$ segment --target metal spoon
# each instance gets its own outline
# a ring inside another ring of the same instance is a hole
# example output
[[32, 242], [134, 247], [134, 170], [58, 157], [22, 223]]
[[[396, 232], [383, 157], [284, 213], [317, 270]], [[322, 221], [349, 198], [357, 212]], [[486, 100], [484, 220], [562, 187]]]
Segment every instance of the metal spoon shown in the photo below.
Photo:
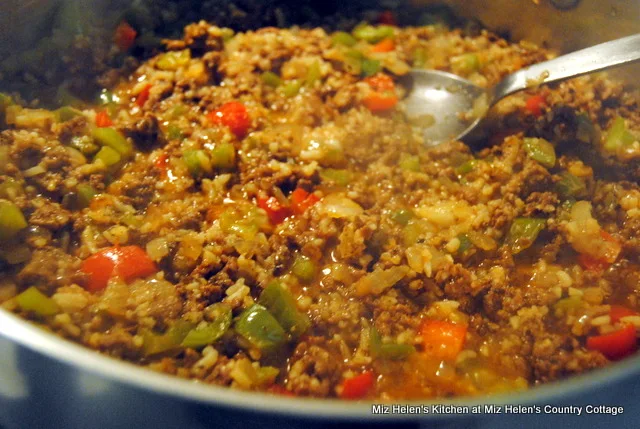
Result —
[[[487, 89], [478, 87], [469, 81], [453, 74], [440, 71], [415, 69], [407, 76], [410, 92], [405, 101], [409, 119], [419, 123], [422, 118], [428, 118], [430, 123], [423, 129], [425, 144], [432, 146], [451, 139], [468, 140], [490, 107], [503, 98], [516, 92], [539, 85], [563, 80], [574, 77], [629, 63], [640, 59], [640, 33], [581, 50], [530, 66], [507, 76], [495, 86]], [[481, 99], [486, 107], [480, 115], [473, 116], [469, 113]]]

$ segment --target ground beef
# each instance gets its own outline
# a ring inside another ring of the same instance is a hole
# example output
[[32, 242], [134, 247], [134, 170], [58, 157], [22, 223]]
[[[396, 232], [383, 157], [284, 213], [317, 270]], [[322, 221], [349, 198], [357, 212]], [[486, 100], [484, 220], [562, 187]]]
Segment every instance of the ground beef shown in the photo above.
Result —
[[[203, 21], [187, 26], [181, 39], [166, 41], [166, 49], [134, 47], [131, 52], [150, 56], [110, 71], [103, 81], [115, 82], [113, 102], [67, 113], [74, 117], [64, 120], [56, 113], [10, 104], [0, 137], [0, 205], [3, 210], [0, 220], [0, 299], [3, 307], [100, 352], [165, 373], [222, 386], [316, 397], [349, 397], [352, 383], [371, 384], [359, 397], [385, 401], [488, 394], [521, 389], [607, 365], [615, 356], [589, 339], [639, 325], [640, 194], [636, 143], [612, 150], [606, 143], [610, 127], [622, 120], [632, 137], [640, 129], [637, 105], [619, 85], [598, 74], [509, 96], [493, 108], [487, 135], [473, 148], [457, 140], [425, 149], [422, 131], [407, 121], [403, 75], [414, 66], [454, 72], [485, 88], [518, 69], [554, 55], [531, 44], [512, 44], [487, 31], [448, 30], [446, 26], [393, 27], [394, 48], [385, 53], [365, 40], [346, 47], [324, 28], [260, 29], [239, 34]], [[222, 22], [235, 15], [238, 29], [251, 22], [238, 10], [205, 2], [196, 9]], [[44, 294], [44, 308], [27, 305], [32, 286]], [[611, 318], [612, 305], [622, 305], [630, 313], [621, 324]], [[286, 18], [292, 9], [264, 17], [267, 22]], [[530, 108], [532, 97], [541, 97], [540, 112]], [[154, 14], [159, 25], [174, 14]], [[136, 67], [119, 80], [118, 75], [131, 65]], [[87, 39], [77, 52], [87, 54]]]
[[72, 256], [57, 248], [49, 247], [48, 248], [40, 249], [34, 251], [28, 263], [21, 269], [16, 278], [24, 287], [35, 286], [46, 291], [52, 291], [60, 286], [72, 284], [77, 280], [77, 271], [79, 264], [79, 259]]

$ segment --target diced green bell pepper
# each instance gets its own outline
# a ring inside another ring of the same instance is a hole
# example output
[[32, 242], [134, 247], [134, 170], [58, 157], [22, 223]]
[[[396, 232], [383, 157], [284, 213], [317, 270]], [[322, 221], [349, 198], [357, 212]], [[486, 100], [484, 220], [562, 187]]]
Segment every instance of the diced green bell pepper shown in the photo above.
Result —
[[564, 298], [557, 301], [553, 306], [556, 315], [559, 316], [568, 315], [566, 314], [574, 313], [582, 307], [584, 303], [580, 296], [569, 296], [571, 297]]
[[210, 158], [207, 155], [203, 150], [188, 150], [183, 153], [183, 159], [191, 175], [195, 178], [199, 178], [206, 174], [211, 174], [212, 170]]
[[211, 156], [211, 163], [213, 167], [218, 169], [229, 170], [235, 167], [236, 154], [234, 145], [230, 143], [222, 143], [215, 146], [210, 152]]
[[181, 118], [183, 116], [189, 111], [188, 107], [183, 104], [178, 104], [171, 110], [170, 117], [173, 120]]
[[370, 332], [370, 352], [372, 357], [393, 360], [401, 360], [406, 358], [416, 350], [412, 345], [407, 344], [383, 343], [381, 338], [376, 328], [372, 326]]
[[289, 291], [283, 288], [279, 282], [272, 282], [261, 293], [258, 303], [268, 309], [269, 313], [273, 315], [281, 327], [295, 338], [304, 333], [310, 326], [310, 321], [307, 315], [299, 311], [296, 306], [295, 300]]
[[382, 66], [380, 61], [372, 59], [367, 58], [363, 58], [361, 62], [361, 75], [365, 77], [373, 76], [382, 70]]
[[349, 49], [345, 54], [344, 61], [345, 67], [348, 72], [355, 75], [360, 75], [362, 72], [362, 62], [365, 57], [363, 53], [358, 50], [354, 49]]
[[371, 25], [365, 24], [360, 24], [353, 29], [352, 35], [357, 39], [366, 41], [370, 43], [376, 43], [384, 39], [394, 37], [394, 28], [391, 26], [383, 25], [375, 27]]
[[414, 214], [411, 210], [407, 209], [400, 209], [392, 214], [392, 219], [398, 224], [404, 226], [406, 226], [409, 222], [414, 216]]
[[170, 352], [174, 352], [179, 350], [183, 347], [181, 345], [187, 335], [193, 328], [193, 324], [183, 320], [177, 320], [170, 326], [164, 334], [158, 334], [148, 329], [142, 330], [141, 335], [143, 339], [143, 354], [147, 357]]
[[167, 128], [167, 137], [171, 140], [181, 140], [185, 137], [184, 136], [181, 130], [178, 126], [174, 124], [170, 124]]
[[200, 326], [193, 329], [187, 334], [181, 344], [183, 347], [194, 348], [200, 348], [212, 344], [225, 334], [231, 326], [232, 320], [232, 310], [228, 305], [221, 303], [212, 304], [212, 309], [215, 314], [215, 319], [205, 326]]
[[312, 282], [316, 275], [316, 264], [310, 259], [299, 254], [295, 259], [291, 269], [293, 273], [301, 282], [306, 283]]
[[60, 312], [60, 309], [53, 299], [50, 298], [45, 295], [36, 288], [32, 286], [27, 289], [15, 298], [17, 303], [21, 310], [34, 313], [41, 317], [52, 316]]
[[259, 304], [255, 304], [244, 311], [235, 322], [234, 327], [235, 331], [254, 346], [263, 351], [268, 352], [275, 351], [286, 343], [286, 334], [284, 330], [273, 315], [263, 306]]
[[87, 184], [79, 184], [77, 187], [78, 201], [81, 208], [88, 207], [92, 200], [98, 192], [91, 185]]
[[133, 153], [133, 146], [120, 132], [113, 128], [107, 127], [102, 128], [95, 128], [92, 133], [94, 140], [104, 147], [109, 147], [115, 150], [124, 158], [129, 158]]
[[463, 163], [455, 168], [455, 173], [460, 176], [463, 176], [475, 170], [477, 166], [479, 161], [475, 159], [471, 159]]
[[340, 169], [327, 168], [320, 171], [320, 175], [323, 180], [331, 181], [340, 186], [346, 186], [351, 183], [353, 178], [353, 174], [348, 170]]
[[107, 146], [103, 146], [94, 157], [94, 162], [101, 160], [107, 168], [115, 166], [119, 164], [122, 158], [120, 154], [115, 150]]
[[4, 200], [0, 200], [0, 240], [7, 240], [12, 238], [18, 234], [22, 230], [28, 226], [24, 216], [20, 209], [16, 205], [9, 201]]
[[179, 68], [188, 64], [191, 58], [191, 53], [189, 49], [178, 51], [170, 51], [163, 54], [158, 58], [156, 65], [159, 69], [164, 70], [176, 70]]
[[273, 384], [280, 371], [276, 368], [271, 366], [261, 366], [256, 370], [257, 376], [257, 382], [258, 386], [264, 386], [268, 385]]
[[420, 172], [420, 161], [419, 157], [414, 155], [402, 154], [400, 158], [399, 165], [402, 170], [416, 172]]
[[419, 47], [413, 51], [413, 67], [420, 68], [424, 67], [427, 64], [428, 56], [426, 49]]
[[226, 27], [222, 28], [221, 27], [221, 32], [224, 43], [229, 41], [234, 37], [235, 33], [233, 29]]
[[265, 84], [271, 87], [275, 88], [281, 85], [282, 83], [282, 79], [276, 74], [270, 71], [267, 71], [262, 74], [261, 78], [264, 84]]
[[2, 198], [10, 200], [14, 200], [17, 196], [24, 194], [24, 190], [21, 184], [17, 181], [11, 177], [7, 177], [4, 182], [0, 186], [0, 198]]
[[457, 252], [460, 255], [462, 255], [474, 245], [466, 234], [459, 234], [457, 237], [460, 243]]
[[555, 188], [556, 192], [562, 197], [566, 199], [569, 198], [579, 198], [585, 196], [587, 192], [587, 189], [585, 181], [578, 177], [570, 173], [565, 171], [565, 172], [560, 173], [561, 180], [555, 184]]
[[604, 146], [605, 150], [612, 152], [616, 152], [619, 148], [633, 143], [636, 139], [632, 133], [627, 128], [624, 118], [620, 117], [616, 117], [613, 122], [607, 133]]
[[101, 148], [97, 145], [96, 145], [91, 137], [86, 135], [81, 136], [75, 136], [71, 139], [70, 146], [75, 149], [80, 151], [84, 155], [92, 155], [96, 153]]
[[451, 58], [451, 68], [454, 73], [464, 75], [468, 75], [480, 69], [480, 62], [479, 58], [476, 54], [472, 53], [467, 53], [461, 55], [455, 56]]
[[551, 143], [541, 138], [524, 138], [524, 148], [529, 157], [533, 159], [548, 168], [554, 167], [556, 160], [556, 155], [554, 147]]
[[305, 83], [307, 87], [312, 87], [320, 80], [322, 76], [321, 71], [320, 64], [318, 61], [314, 61], [309, 67], [307, 71], [305, 79]]
[[56, 110], [54, 113], [58, 122], [65, 122], [79, 116], [82, 116], [82, 112], [79, 110], [69, 106], [65, 106]]
[[546, 227], [546, 220], [537, 218], [516, 218], [512, 224], [506, 239], [506, 244], [510, 246], [514, 254], [516, 254], [530, 247], [535, 242], [540, 232]]
[[577, 121], [576, 138], [581, 142], [594, 144], [599, 138], [599, 130], [593, 123], [590, 119], [588, 115], [584, 113], [581, 113], [576, 116]]
[[332, 41], [333, 45], [341, 45], [345, 46], [350, 47], [354, 46], [357, 42], [357, 41], [353, 36], [348, 33], [342, 31], [338, 31], [332, 35]]
[[74, 210], [80, 210], [85, 208], [89, 206], [91, 201], [97, 192], [91, 185], [84, 183], [78, 185], [75, 192], [66, 194], [63, 198], [63, 205], [67, 208]]
[[298, 80], [292, 80], [287, 82], [283, 85], [281, 89], [284, 96], [290, 98], [296, 96], [299, 92], [302, 86], [302, 82]]

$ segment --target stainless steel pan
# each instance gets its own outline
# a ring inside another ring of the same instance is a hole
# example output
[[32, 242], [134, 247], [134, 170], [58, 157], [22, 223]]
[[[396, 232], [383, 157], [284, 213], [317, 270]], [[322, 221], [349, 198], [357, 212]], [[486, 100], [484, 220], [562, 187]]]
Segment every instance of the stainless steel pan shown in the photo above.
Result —
[[[0, 428], [118, 428], [299, 427], [312, 428], [338, 422], [349, 423], [350, 427], [370, 427], [375, 424], [414, 427], [472, 427], [483, 428], [534, 427], [560, 424], [566, 427], [601, 427], [615, 424], [617, 428], [640, 427], [640, 406], [635, 405], [640, 389], [640, 355], [586, 375], [530, 389], [525, 392], [485, 398], [415, 403], [421, 412], [408, 414], [372, 414], [372, 404], [328, 400], [293, 399], [243, 392], [195, 383], [148, 371], [127, 363], [113, 360], [54, 336], [0, 309]], [[509, 34], [515, 39], [526, 38], [564, 52], [630, 34], [640, 32], [640, 1], [560, 0], [500, 0], [489, 2], [481, 0], [447, 1], [461, 15], [478, 19], [490, 28]], [[57, 2], [37, 0], [5, 0], [0, 3], [0, 59], [30, 45], [46, 32]], [[625, 406], [623, 414], [614, 417], [606, 414], [574, 416], [545, 413], [544, 405], [588, 405]], [[84, 11], [94, 10], [93, 19], [115, 13], [124, 2], [86, 1], [78, 2]], [[485, 405], [537, 405], [542, 408], [539, 414], [506, 413], [509, 409], [503, 408], [503, 415], [489, 413]], [[464, 407], [480, 406], [479, 413], [451, 413], [449, 409], [435, 407], [442, 404]], [[635, 69], [627, 68], [620, 71], [622, 77], [637, 76]], [[432, 2], [419, 0], [413, 3], [421, 6]]]

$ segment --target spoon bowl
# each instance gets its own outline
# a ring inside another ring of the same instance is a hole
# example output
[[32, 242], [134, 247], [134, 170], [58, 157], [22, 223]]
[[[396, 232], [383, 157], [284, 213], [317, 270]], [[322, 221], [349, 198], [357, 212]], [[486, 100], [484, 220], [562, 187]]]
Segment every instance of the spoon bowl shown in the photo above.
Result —
[[410, 90], [409, 96], [405, 100], [405, 105], [411, 122], [422, 129], [425, 143], [431, 145], [452, 139], [461, 139], [469, 133], [476, 125], [480, 121], [480, 117], [474, 117], [468, 113], [473, 111], [476, 101], [486, 95], [486, 90], [461, 77], [451, 73], [434, 70], [413, 70], [405, 81]]
[[429, 146], [452, 140], [467, 140], [472, 136], [488, 110], [502, 98], [525, 89], [563, 80], [640, 60], [640, 33], [581, 50], [530, 66], [507, 76], [495, 86], [487, 89], [478, 87], [471, 82], [459, 76], [444, 71], [416, 69], [412, 70], [404, 79], [409, 92], [405, 101], [407, 117], [415, 125], [422, 128], [425, 144]]

